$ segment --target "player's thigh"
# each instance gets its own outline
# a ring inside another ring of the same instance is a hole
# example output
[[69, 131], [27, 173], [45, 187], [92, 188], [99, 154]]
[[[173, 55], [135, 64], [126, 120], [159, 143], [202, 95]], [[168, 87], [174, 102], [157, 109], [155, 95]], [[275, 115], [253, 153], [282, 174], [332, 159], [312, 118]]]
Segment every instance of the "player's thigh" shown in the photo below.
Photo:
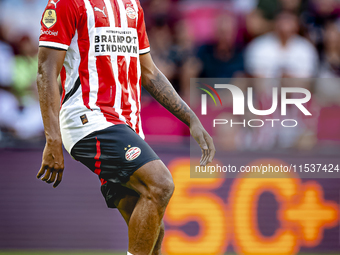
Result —
[[137, 203], [139, 198], [139, 196], [131, 195], [126, 195], [126, 196], [120, 199], [115, 201], [115, 205], [126, 222], [128, 226], [129, 225], [129, 221]]
[[148, 162], [160, 159], [159, 158], [149, 145], [134, 131], [128, 126], [123, 124], [119, 124], [94, 132], [77, 142], [72, 149], [71, 154], [75, 159], [83, 163], [102, 179], [118, 184], [122, 184], [127, 182], [132, 174]]
[[161, 160], [155, 160], [145, 164], [136, 171], [131, 175], [128, 182], [124, 185], [129, 188], [135, 190], [138, 194], [143, 195], [159, 195], [165, 198], [172, 195], [174, 189], [174, 185], [172, 177], [170, 172]]

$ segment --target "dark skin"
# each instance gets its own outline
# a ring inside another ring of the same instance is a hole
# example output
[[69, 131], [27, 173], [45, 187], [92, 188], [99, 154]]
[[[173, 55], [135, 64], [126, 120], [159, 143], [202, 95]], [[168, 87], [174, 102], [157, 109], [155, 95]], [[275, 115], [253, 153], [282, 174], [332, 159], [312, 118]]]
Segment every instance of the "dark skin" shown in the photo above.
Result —
[[198, 118], [178, 94], [168, 80], [159, 70], [154, 63], [151, 57], [151, 54], [145, 54], [140, 57], [142, 76], [142, 83], [144, 88], [162, 105], [169, 111], [188, 126], [192, 135], [198, 143], [202, 150], [202, 155], [200, 163], [203, 167], [204, 166], [212, 162], [215, 154], [215, 149], [212, 138], [210, 136], [203, 127]]
[[[130, 225], [130, 219], [138, 201], [139, 197], [130, 195], [126, 195], [125, 197], [119, 200], [116, 204], [117, 208], [123, 217], [125, 221], [128, 226]], [[153, 249], [152, 255], [161, 255], [161, 245], [163, 240], [164, 234], [164, 224], [162, 221], [159, 231], [158, 237]]]
[[41, 168], [38, 173], [37, 178], [43, 177], [40, 179], [49, 183], [54, 183], [52, 187], [56, 188], [61, 182], [64, 168], [64, 160], [62, 148], [62, 142], [59, 123], [60, 97], [57, 80], [63, 65], [66, 51], [60, 50], [55, 50], [47, 48], [40, 48], [38, 56], [39, 60], [37, 81], [41, 111], [44, 125], [46, 140], [46, 144], [44, 149]]
[[166, 207], [172, 195], [174, 188], [173, 181], [170, 172], [160, 159], [148, 163], [138, 169], [135, 173], [131, 175], [129, 181], [123, 185], [129, 188], [135, 190], [138, 194], [137, 200], [133, 200], [134, 196], [126, 196], [122, 199], [116, 202], [116, 206], [126, 221], [128, 226], [129, 246], [129, 252], [134, 255], [161, 255], [161, 244], [164, 233], [164, 227], [162, 227], [162, 221]]
[[[173, 193], [174, 187], [172, 178], [169, 171], [162, 161], [156, 160], [146, 164], [133, 173], [127, 183], [121, 184], [137, 192], [135, 197], [128, 195], [116, 202], [117, 207], [128, 225], [129, 231], [129, 252], [135, 255], [159, 255], [161, 251], [161, 244], [164, 234], [164, 227], [162, 220], [167, 205]], [[39, 63], [37, 80], [41, 110], [45, 129], [46, 141], [41, 167], [36, 177], [48, 183], [53, 183], [53, 187], [57, 187], [61, 183], [64, 167], [64, 161], [59, 123], [60, 97], [58, 88], [57, 79], [63, 65], [66, 52], [64, 51], [41, 47], [38, 55]], [[197, 117], [188, 106], [180, 97], [167, 79], [158, 69], [153, 62], [150, 54], [140, 55], [143, 87], [162, 105], [190, 128], [190, 132], [202, 149], [200, 164], [204, 166], [211, 162], [215, 154], [215, 148], [211, 137], [205, 130]]]

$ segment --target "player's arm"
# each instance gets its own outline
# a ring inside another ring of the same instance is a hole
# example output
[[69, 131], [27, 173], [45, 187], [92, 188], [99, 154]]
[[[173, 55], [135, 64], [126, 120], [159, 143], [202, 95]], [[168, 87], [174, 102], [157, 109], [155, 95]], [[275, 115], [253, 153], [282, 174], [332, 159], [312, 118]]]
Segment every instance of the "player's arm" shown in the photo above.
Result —
[[150, 53], [140, 56], [141, 67], [142, 71], [142, 83], [144, 88], [162, 105], [180, 120], [190, 127], [191, 134], [199, 144], [202, 150], [202, 157], [200, 163], [202, 165], [206, 165], [212, 161], [215, 154], [215, 149], [212, 138], [210, 136], [204, 128], [198, 118], [178, 94], [168, 80], [163, 74], [155, 65], [151, 57]]
[[50, 183], [54, 183], [53, 187], [57, 187], [62, 179], [64, 167], [64, 160], [62, 146], [62, 142], [59, 124], [60, 96], [57, 79], [62, 67], [66, 53], [66, 51], [53, 49], [40, 46], [38, 56], [38, 70], [37, 81], [41, 111], [44, 125], [46, 139], [46, 143], [43, 154], [41, 167], [36, 178], [44, 177], [40, 180]]

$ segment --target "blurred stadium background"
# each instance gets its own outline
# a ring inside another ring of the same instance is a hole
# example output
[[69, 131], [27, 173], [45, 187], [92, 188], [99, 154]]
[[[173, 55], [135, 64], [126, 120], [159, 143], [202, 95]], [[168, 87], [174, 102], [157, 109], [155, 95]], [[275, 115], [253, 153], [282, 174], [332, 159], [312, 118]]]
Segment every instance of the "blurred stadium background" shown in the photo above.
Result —
[[[305, 86], [314, 94], [309, 108], [313, 113], [313, 118], [301, 119], [304, 128], [295, 134], [269, 133], [258, 133], [238, 128], [229, 129], [225, 139], [216, 142], [219, 150], [223, 150], [228, 158], [246, 162], [271, 158], [285, 163], [287, 158], [293, 157], [302, 164], [309, 158], [324, 160], [340, 158], [340, 11], [340, 0], [231, 0], [209, 1], [187, 0], [141, 0], [145, 13], [146, 22], [154, 60], [184, 99], [189, 102], [189, 86], [191, 77], [319, 78]], [[63, 183], [56, 190], [35, 179], [39, 166], [44, 143], [43, 129], [36, 88], [37, 56], [41, 16], [48, 0], [0, 0], [0, 254], [102, 254], [119, 254], [127, 249], [127, 228], [116, 210], [107, 210], [99, 189], [99, 182], [93, 174], [65, 153], [65, 171]], [[340, 254], [339, 214], [340, 194], [340, 179], [304, 179], [294, 178], [266, 180], [260, 179], [189, 179], [189, 130], [154, 101], [148, 94], [144, 91], [142, 117], [144, 130], [148, 141], [172, 171], [177, 188], [165, 218], [167, 232], [164, 242], [164, 254], [319, 254]], [[256, 104], [265, 105], [268, 100], [266, 87], [258, 86], [256, 90]]]

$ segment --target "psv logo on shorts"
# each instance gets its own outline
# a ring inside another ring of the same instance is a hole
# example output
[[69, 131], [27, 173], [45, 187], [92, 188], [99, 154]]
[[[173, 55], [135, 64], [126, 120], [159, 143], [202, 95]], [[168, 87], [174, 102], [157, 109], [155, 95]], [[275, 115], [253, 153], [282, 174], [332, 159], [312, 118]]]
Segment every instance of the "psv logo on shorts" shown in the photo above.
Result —
[[137, 147], [133, 147], [129, 149], [128, 149], [125, 154], [125, 156], [126, 160], [131, 161], [137, 158], [141, 153], [141, 149]]

